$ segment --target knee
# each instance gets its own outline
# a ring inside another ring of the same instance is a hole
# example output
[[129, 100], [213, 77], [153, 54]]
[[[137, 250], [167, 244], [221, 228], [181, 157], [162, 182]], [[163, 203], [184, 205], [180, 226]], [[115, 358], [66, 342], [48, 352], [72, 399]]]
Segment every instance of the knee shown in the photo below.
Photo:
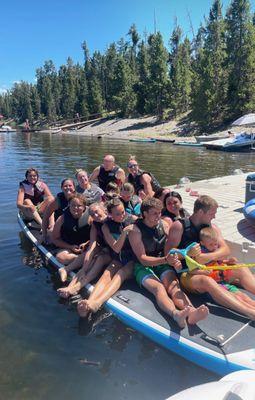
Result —
[[178, 280], [176, 279], [174, 279], [170, 284], [167, 289], [168, 294], [171, 295], [175, 294], [176, 292], [180, 290], [180, 286]]

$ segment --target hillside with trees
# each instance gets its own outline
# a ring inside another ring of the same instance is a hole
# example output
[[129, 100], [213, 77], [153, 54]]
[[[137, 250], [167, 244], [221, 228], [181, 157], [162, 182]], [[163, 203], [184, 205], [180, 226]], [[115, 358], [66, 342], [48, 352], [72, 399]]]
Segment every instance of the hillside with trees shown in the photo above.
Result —
[[120, 117], [155, 115], [161, 120], [170, 119], [189, 111], [191, 120], [204, 129], [216, 127], [237, 117], [244, 113], [255, 111], [255, 19], [249, 0], [232, 0], [223, 16], [221, 0], [215, 0], [212, 4], [209, 14], [192, 39], [184, 35], [181, 27], [176, 23], [166, 47], [160, 32], [140, 36], [135, 25], [131, 26], [126, 36], [115, 43], [111, 43], [103, 54], [98, 51], [91, 54], [85, 40], [81, 45], [84, 57], [84, 64], [75, 64], [70, 57], [65, 64], [56, 69], [52, 60], [46, 61], [43, 66], [36, 70], [36, 84], [31, 84], [23, 81], [15, 84], [9, 91], [0, 96], [0, 113], [21, 123], [27, 119], [31, 122], [36, 121], [45, 121], [52, 122], [61, 119], [72, 119], [78, 113], [82, 118], [116, 111]]

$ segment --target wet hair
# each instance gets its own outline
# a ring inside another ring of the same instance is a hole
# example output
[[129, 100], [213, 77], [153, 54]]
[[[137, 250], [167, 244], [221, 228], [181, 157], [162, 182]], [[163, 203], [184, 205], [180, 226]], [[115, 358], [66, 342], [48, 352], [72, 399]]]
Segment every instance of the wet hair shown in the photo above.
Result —
[[172, 192], [167, 193], [164, 199], [164, 203], [163, 204], [165, 209], [166, 207], [166, 203], [168, 198], [172, 197], [176, 198], [182, 203], [183, 203], [181, 195], [178, 192], [174, 191], [170, 191]]
[[88, 174], [86, 170], [79, 168], [75, 170], [75, 174], [76, 180], [78, 175], [80, 172], [84, 172], [88, 177]]
[[208, 212], [211, 208], [218, 207], [218, 203], [211, 197], [207, 195], [200, 195], [196, 200], [194, 204], [193, 213], [197, 213], [200, 209], [201, 210], [205, 213]]
[[84, 196], [84, 195], [77, 193], [75, 193], [71, 195], [69, 200], [69, 204], [70, 204], [72, 200], [77, 199], [83, 204], [84, 208], [86, 208], [87, 202], [85, 197]]
[[66, 178], [62, 180], [61, 183], [61, 189], [63, 187], [66, 181], [71, 181], [75, 189], [75, 183], [73, 179], [71, 178]]
[[118, 198], [116, 198], [118, 197], [114, 198], [107, 202], [106, 205], [108, 213], [111, 213], [112, 209], [120, 205], [122, 205], [123, 207], [123, 205], [122, 201]]
[[32, 172], [36, 173], [38, 179], [39, 177], [39, 173], [37, 169], [33, 168], [30, 168], [26, 170], [25, 175], [26, 179], [27, 179], [28, 175]]
[[106, 190], [104, 191], [109, 192], [113, 192], [119, 194], [120, 191], [118, 185], [114, 182], [109, 182], [106, 187]]
[[130, 194], [134, 194], [135, 190], [133, 185], [131, 183], [127, 182], [123, 184], [121, 188], [121, 191], [125, 191], [129, 193]]
[[161, 211], [163, 206], [161, 201], [160, 200], [153, 197], [148, 197], [144, 199], [141, 204], [141, 214], [144, 218], [144, 214], [145, 210], [147, 213], [151, 208], [155, 208]]
[[107, 213], [107, 211], [103, 203], [101, 202], [96, 202], [92, 204], [89, 207], [89, 215], [92, 216], [92, 211], [96, 208], [98, 208], [102, 210], [106, 213]]
[[201, 229], [199, 234], [200, 240], [201, 241], [208, 239], [215, 240], [219, 239], [218, 238], [217, 232], [211, 227], [204, 227], [206, 228]]

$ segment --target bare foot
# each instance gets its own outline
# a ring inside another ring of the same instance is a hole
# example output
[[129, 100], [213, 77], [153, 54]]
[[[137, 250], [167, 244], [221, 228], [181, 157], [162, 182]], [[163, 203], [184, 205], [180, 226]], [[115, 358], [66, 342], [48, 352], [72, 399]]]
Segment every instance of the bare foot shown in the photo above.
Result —
[[67, 273], [64, 267], [63, 267], [59, 269], [58, 272], [60, 276], [61, 281], [64, 282], [67, 280]]
[[89, 307], [88, 308], [87, 300], [83, 300], [79, 302], [77, 306], [77, 310], [79, 315], [84, 318], [88, 316], [88, 315], [91, 311]]
[[208, 315], [209, 313], [209, 309], [204, 305], [202, 305], [197, 308], [193, 307], [189, 307], [188, 310], [189, 310], [188, 317], [188, 323], [192, 325], [193, 325], [200, 321], [201, 320], [205, 319]]
[[90, 312], [95, 313], [98, 311], [101, 306], [100, 304], [95, 301], [92, 300], [88, 300], [87, 305], [88, 309], [89, 307]]
[[76, 289], [75, 291], [72, 287], [63, 287], [65, 288], [61, 288], [57, 289], [57, 291], [60, 297], [67, 299], [69, 297], [78, 293]]
[[186, 324], [186, 318], [188, 317], [189, 313], [190, 312], [188, 307], [186, 307], [182, 310], [175, 310], [173, 313], [173, 318], [177, 323], [181, 329], [185, 328]]

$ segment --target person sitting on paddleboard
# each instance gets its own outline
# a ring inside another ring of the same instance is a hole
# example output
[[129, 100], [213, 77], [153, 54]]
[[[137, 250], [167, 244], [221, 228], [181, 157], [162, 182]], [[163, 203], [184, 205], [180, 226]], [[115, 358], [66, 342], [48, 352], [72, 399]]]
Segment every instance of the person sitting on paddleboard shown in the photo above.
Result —
[[[255, 310], [255, 301], [246, 294], [239, 289], [234, 283], [239, 283], [234, 277], [233, 270], [231, 269], [223, 270], [219, 270], [215, 269], [210, 271], [196, 270], [192, 271], [192, 274], [200, 274], [205, 275], [213, 279], [225, 290], [226, 290], [241, 302], [248, 306], [252, 306]], [[217, 231], [211, 227], [207, 227], [200, 230], [200, 244], [202, 253], [210, 253], [216, 251], [219, 247], [219, 240]], [[212, 265], [217, 266], [227, 265], [229, 266], [237, 264], [237, 259], [234, 257], [229, 257], [226, 259], [219, 259], [216, 261], [212, 261], [206, 264], [208, 266]]]
[[[42, 240], [44, 243], [47, 239], [47, 233], [51, 234], [54, 226], [54, 220], [58, 219], [68, 207], [69, 205], [69, 200], [73, 193], [75, 193], [75, 185], [74, 181], [70, 178], [65, 178], [61, 183], [61, 190], [51, 202], [47, 206], [43, 215], [42, 224]], [[53, 222], [51, 217], [54, 213], [54, 219]], [[49, 224], [50, 218], [53, 225]]]
[[133, 230], [133, 220], [132, 216], [126, 214], [123, 204], [120, 199], [116, 198], [110, 201], [107, 205], [108, 217], [102, 228], [104, 239], [108, 246], [113, 260], [107, 268], [95, 286], [93, 291], [88, 300], [82, 300], [78, 305], [78, 312], [80, 316], [85, 317], [91, 312], [96, 312], [102, 305], [106, 301], [119, 289], [123, 282], [133, 276], [133, 265], [134, 256], [128, 240], [128, 234]]
[[147, 196], [153, 197], [156, 191], [160, 189], [161, 186], [155, 177], [150, 173], [146, 171], [141, 170], [136, 160], [135, 156], [130, 156], [129, 160], [127, 164], [128, 172], [127, 181], [133, 185], [135, 190], [136, 194], [143, 199]]
[[69, 207], [64, 211], [63, 215], [59, 217], [54, 226], [52, 234], [52, 241], [55, 246], [61, 249], [57, 254], [56, 257], [59, 261], [65, 265], [67, 265], [75, 259], [86, 249], [90, 236], [90, 228], [88, 208], [86, 205], [86, 199], [80, 194], [73, 194], [69, 201]]
[[95, 168], [90, 177], [90, 182], [94, 182], [97, 178], [99, 185], [99, 186], [105, 193], [108, 182], [115, 182], [120, 187], [125, 181], [125, 174], [124, 170], [117, 165], [115, 163], [115, 157], [112, 155], [105, 155], [103, 160], [103, 164]]
[[61, 297], [67, 298], [70, 296], [78, 293], [82, 287], [89, 283], [99, 275], [105, 266], [109, 265], [111, 259], [102, 231], [102, 227], [107, 218], [107, 212], [104, 205], [101, 203], [95, 203], [89, 206], [89, 214], [93, 222], [92, 223], [90, 233], [90, 238], [89, 245], [86, 252], [81, 254], [72, 262], [67, 266], [59, 269], [59, 272], [62, 282], [66, 281], [68, 272], [81, 268], [81, 269], [72, 280], [68, 286], [63, 288], [58, 289], [58, 292]]
[[86, 198], [86, 202], [88, 206], [96, 202], [100, 202], [102, 199], [104, 195], [104, 191], [98, 186], [94, 183], [90, 183], [89, 180], [88, 175], [86, 171], [81, 169], [77, 169], [76, 171], [76, 175], [75, 175], [78, 182], [78, 184], [76, 187], [76, 192], [81, 194]]
[[[187, 219], [174, 221], [170, 228], [165, 250], [166, 254], [172, 249], [176, 248], [183, 249], [194, 242], [199, 242], [200, 229], [210, 226], [217, 232], [219, 246], [215, 251], [208, 253], [202, 253], [199, 244], [193, 247], [189, 252], [189, 256], [195, 259], [198, 263], [203, 264], [225, 258], [229, 256], [230, 250], [223, 237], [220, 230], [216, 225], [210, 222], [215, 218], [218, 206], [217, 201], [207, 195], [203, 195], [198, 197], [194, 203], [193, 214]], [[187, 272], [182, 273], [180, 279], [182, 287], [188, 292], [197, 294], [208, 293], [215, 302], [249, 317], [254, 320], [255, 318], [255, 310], [248, 308], [234, 297], [227, 291], [222, 289], [215, 280], [198, 271], [194, 274]], [[255, 278], [248, 268], [233, 269], [233, 278], [237, 280], [242, 287], [254, 294], [255, 294]], [[178, 265], [178, 272], [181, 273], [182, 266]]]
[[126, 181], [121, 188], [120, 193], [120, 199], [123, 203], [125, 210], [127, 213], [137, 217], [140, 216], [141, 200], [138, 196], [134, 194], [134, 189], [133, 185], [127, 182]]
[[22, 212], [25, 217], [30, 220], [35, 220], [41, 227], [42, 223], [42, 219], [41, 217], [45, 211], [45, 210], [48, 205], [54, 198], [50, 190], [46, 184], [39, 179], [39, 175], [38, 171], [34, 168], [29, 168], [25, 174], [25, 180], [19, 183], [19, 188], [17, 198], [17, 206]]
[[170, 228], [174, 220], [186, 218], [190, 215], [189, 214], [183, 207], [183, 203], [181, 195], [177, 192], [173, 191], [166, 194], [163, 204], [164, 206], [162, 213], [162, 219], [164, 219], [168, 224]]
[[203, 305], [196, 309], [185, 294], [181, 289], [175, 272], [171, 265], [180, 264], [177, 256], [168, 254], [164, 257], [164, 248], [169, 228], [167, 223], [161, 219], [162, 202], [157, 199], [149, 197], [142, 202], [141, 209], [142, 219], [138, 219], [134, 224], [134, 228], [129, 234], [129, 240], [132, 248], [138, 260], [135, 264], [134, 269], [134, 273], [136, 280], [139, 285], [144, 287], [155, 296], [159, 308], [174, 319], [181, 328], [184, 328], [187, 320], [189, 324], [195, 324], [199, 321], [207, 317], [209, 311], [207, 307]]

